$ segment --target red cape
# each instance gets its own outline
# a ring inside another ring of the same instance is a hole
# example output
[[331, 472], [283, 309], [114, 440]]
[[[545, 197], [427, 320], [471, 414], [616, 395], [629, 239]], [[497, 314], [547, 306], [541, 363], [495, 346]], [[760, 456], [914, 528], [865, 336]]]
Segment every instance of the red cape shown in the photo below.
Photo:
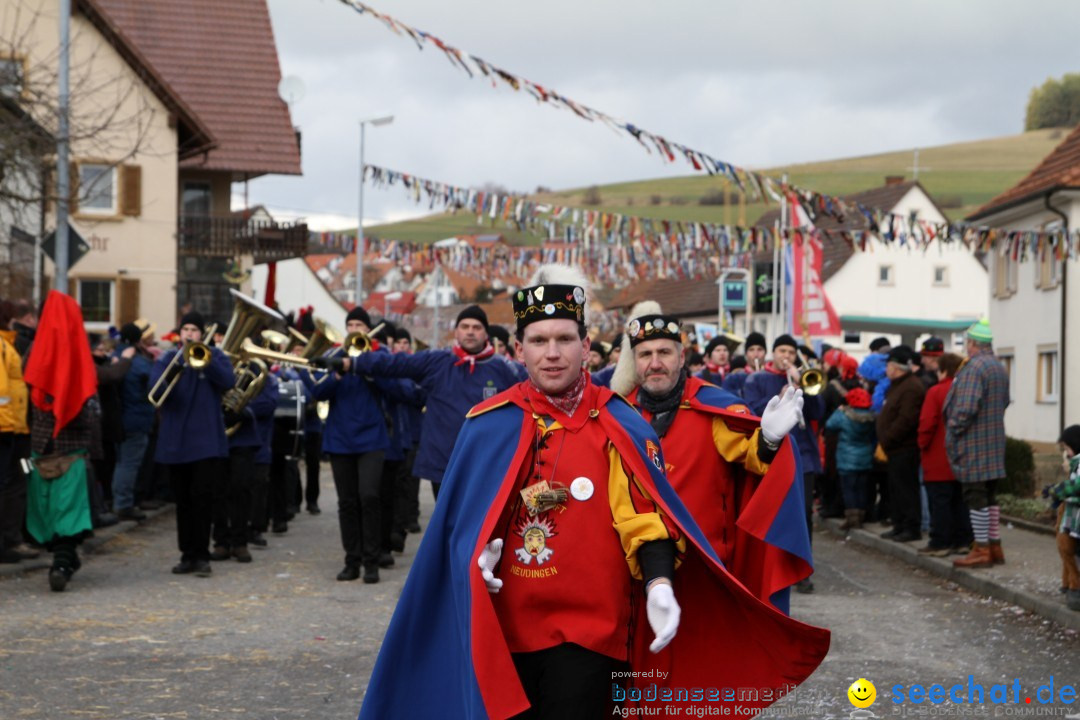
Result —
[[38, 409], [52, 413], [55, 418], [53, 438], [78, 415], [87, 399], [95, 394], [97, 387], [96, 372], [83, 322], [82, 313], [77, 303], [69, 296], [53, 290], [46, 299], [24, 376], [26, 383], [32, 387], [31, 400]]

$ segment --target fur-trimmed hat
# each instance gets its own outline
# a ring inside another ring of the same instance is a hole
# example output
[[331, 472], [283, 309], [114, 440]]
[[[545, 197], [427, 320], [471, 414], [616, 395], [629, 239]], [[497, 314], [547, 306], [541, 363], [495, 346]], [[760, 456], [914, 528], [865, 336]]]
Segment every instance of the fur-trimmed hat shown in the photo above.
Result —
[[588, 306], [590, 291], [588, 280], [578, 268], [560, 264], [548, 264], [540, 267], [533, 275], [528, 285], [513, 295], [513, 306], [518, 332], [531, 323], [549, 319], [570, 319], [585, 327], [589, 322]]

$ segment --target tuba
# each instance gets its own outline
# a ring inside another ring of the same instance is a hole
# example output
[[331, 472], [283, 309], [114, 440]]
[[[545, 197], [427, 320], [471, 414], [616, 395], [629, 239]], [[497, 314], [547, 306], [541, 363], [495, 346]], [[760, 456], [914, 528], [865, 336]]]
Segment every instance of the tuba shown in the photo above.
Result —
[[[232, 363], [236, 377], [236, 384], [225, 393], [222, 399], [223, 409], [239, 413], [265, 386], [268, 367], [261, 359], [244, 352], [245, 346], [255, 347], [248, 338], [261, 323], [284, 322], [284, 317], [272, 309], [233, 289], [229, 289], [235, 300], [234, 311], [222, 340], [221, 347]], [[226, 434], [231, 436], [240, 428], [237, 424], [227, 429]]]

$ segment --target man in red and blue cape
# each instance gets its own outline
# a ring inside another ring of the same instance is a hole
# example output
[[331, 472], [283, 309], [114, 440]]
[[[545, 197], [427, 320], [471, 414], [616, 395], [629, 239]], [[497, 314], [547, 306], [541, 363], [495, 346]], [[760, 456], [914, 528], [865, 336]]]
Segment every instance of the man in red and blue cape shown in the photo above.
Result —
[[[612, 388], [624, 394], [658, 434], [667, 463], [665, 474], [727, 570], [760, 599], [788, 612], [790, 587], [813, 573], [811, 548], [803, 516], [803, 494], [799, 458], [788, 435], [799, 417], [786, 418], [767, 408], [765, 419], [752, 415], [740, 398], [686, 372], [680, 320], [662, 313], [659, 304], [647, 300], [633, 307], [626, 328], [627, 345], [613, 379]], [[791, 388], [789, 394], [795, 410], [802, 405], [801, 391]], [[771, 404], [774, 409], [782, 402], [782, 395]]]
[[[590, 383], [582, 367], [589, 349], [584, 283], [546, 266], [513, 299], [517, 328], [516, 345], [530, 378], [472, 409], [458, 437], [436, 509], [386, 635], [365, 698], [360, 718], [596, 718], [610, 715], [617, 701], [693, 706], [732, 704], [724, 689], [753, 688], [753, 700], [739, 695], [741, 708], [763, 708], [808, 677], [827, 654], [829, 632], [797, 622], [760, 599], [726, 570], [714, 549], [666, 479], [660, 441], [645, 420], [617, 394]], [[629, 689], [622, 678], [657, 667], [665, 670], [649, 687], [638, 677]], [[688, 567], [698, 568], [691, 584], [678, 577]], [[685, 591], [678, 599], [672, 585], [677, 579]], [[668, 643], [686, 637], [677, 653]]]

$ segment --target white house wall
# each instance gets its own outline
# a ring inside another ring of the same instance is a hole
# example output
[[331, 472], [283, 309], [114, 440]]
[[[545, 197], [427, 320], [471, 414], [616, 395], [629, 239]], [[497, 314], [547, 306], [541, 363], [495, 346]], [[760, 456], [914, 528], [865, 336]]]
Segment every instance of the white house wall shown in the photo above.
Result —
[[[1058, 403], [1041, 403], [1037, 401], [1037, 365], [1040, 346], [1056, 346], [1060, 345], [1061, 286], [1046, 290], [1036, 287], [1040, 264], [1036, 261], [1029, 260], [1018, 265], [1016, 292], [1007, 298], [991, 298], [989, 316], [994, 335], [994, 348], [1000, 354], [1012, 353], [1013, 361], [1010, 394], [1012, 401], [1004, 416], [1008, 435], [1036, 442], [1055, 443], [1060, 433], [1060, 407]], [[1080, 346], [1075, 333], [1066, 333], [1068, 345], [1065, 354], [1067, 379], [1065, 388], [1066, 424], [1080, 423], [1080, 372]], [[1027, 208], [1026, 213], [1008, 219], [1007, 227], [1020, 230], [1041, 229], [1051, 222], [1060, 221], [1060, 216], [1045, 210], [1040, 203]], [[1080, 282], [1080, 263], [1074, 260], [1068, 262], [1069, 306], [1067, 310], [1069, 326], [1080, 327], [1080, 292], [1075, 288]], [[1075, 200], [1064, 210], [1069, 217], [1070, 228], [1080, 228], [1080, 200]], [[991, 277], [996, 277], [997, 255], [992, 258]], [[987, 222], [1002, 223], [1006, 221], [988, 217]]]
[[[312, 306], [316, 317], [321, 318], [340, 331], [344, 331], [345, 325], [346, 311], [329, 292], [302, 257], [277, 262], [275, 299], [283, 313], [294, 312], [303, 307]], [[260, 302], [264, 302], [268, 265], [260, 264], [252, 268], [251, 280], [255, 299]]]
[[[826, 293], [838, 315], [947, 320], [983, 317], [988, 312], [989, 278], [987, 271], [971, 251], [962, 247], [933, 242], [927, 248], [870, 241], [865, 252], [857, 251], [825, 284]], [[904, 216], [915, 210], [919, 219], [933, 222], [945, 222], [926, 194], [913, 187], [891, 211]], [[879, 284], [879, 268], [888, 264], [892, 269], [892, 284]], [[947, 268], [947, 282], [939, 286], [934, 286], [934, 267]], [[864, 333], [859, 345], [864, 347], [870, 338], [884, 333]]]

